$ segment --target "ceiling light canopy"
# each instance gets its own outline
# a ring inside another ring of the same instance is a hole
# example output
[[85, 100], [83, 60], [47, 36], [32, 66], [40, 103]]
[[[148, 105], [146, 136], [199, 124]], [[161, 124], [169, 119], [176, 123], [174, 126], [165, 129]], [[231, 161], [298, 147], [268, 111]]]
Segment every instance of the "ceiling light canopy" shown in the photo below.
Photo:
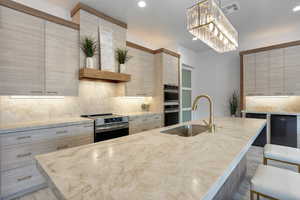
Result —
[[146, 7], [146, 5], [147, 5], [145, 1], [139, 1], [138, 4], [138, 6], [142, 8]]
[[294, 12], [296, 12], [300, 11], [300, 4], [299, 6], [295, 6], [293, 9]]
[[226, 17], [220, 8], [214, 0], [205, 0], [198, 3], [187, 10], [187, 28], [190, 33], [194, 36], [201, 40], [216, 51], [221, 53], [236, 50], [238, 46], [238, 33], [233, 26]]

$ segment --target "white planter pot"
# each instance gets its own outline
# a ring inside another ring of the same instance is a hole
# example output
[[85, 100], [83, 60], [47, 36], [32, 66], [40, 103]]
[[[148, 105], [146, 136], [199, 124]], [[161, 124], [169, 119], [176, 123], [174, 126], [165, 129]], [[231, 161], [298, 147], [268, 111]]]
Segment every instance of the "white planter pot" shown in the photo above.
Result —
[[93, 57], [87, 57], [86, 60], [86, 68], [94, 68], [94, 61]]
[[124, 73], [126, 69], [126, 65], [124, 64], [120, 64], [120, 73]]

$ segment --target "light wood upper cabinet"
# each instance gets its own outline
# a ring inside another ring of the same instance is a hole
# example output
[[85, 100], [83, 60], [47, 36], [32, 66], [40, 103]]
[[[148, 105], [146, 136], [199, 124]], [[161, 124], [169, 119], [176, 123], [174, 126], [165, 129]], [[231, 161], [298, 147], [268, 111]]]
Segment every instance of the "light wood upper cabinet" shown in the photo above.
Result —
[[293, 47], [282, 48], [265, 51], [258, 53], [246, 55], [243, 56], [244, 70], [244, 92], [246, 96], [293, 96], [300, 95], [300, 83], [299, 79], [300, 75], [300, 46], [291, 46]]
[[79, 81], [78, 77], [79, 69], [79, 31], [63, 26], [50, 22], [46, 22], [46, 43], [45, 41], [46, 47], [46, 86], [45, 84], [46, 90], [45, 91], [47, 95], [78, 96], [78, 89]]
[[276, 49], [270, 51], [270, 75], [270, 90], [269, 92], [271, 96], [282, 95], [284, 94], [284, 50], [282, 49]]
[[265, 96], [269, 95], [269, 52], [260, 52], [255, 55], [255, 71], [256, 75], [255, 76], [255, 85], [256, 87], [255, 91], [255, 95], [260, 96]]
[[131, 81], [127, 83], [126, 82], [126, 86], [125, 90], [126, 96], [153, 96], [155, 80], [154, 75], [154, 55], [150, 53], [137, 49], [128, 47], [129, 51], [129, 55], [132, 56], [132, 60], [131, 58], [126, 65], [126, 73], [131, 75]]
[[178, 58], [168, 54], [163, 53], [163, 81], [165, 85], [169, 85], [178, 86], [179, 84], [179, 62]]
[[295, 46], [293, 47], [289, 47], [284, 49], [284, 54], [285, 58], [284, 61], [285, 66], [284, 81], [285, 91], [287, 95], [300, 95], [300, 78], [299, 80], [300, 74], [300, 46]]
[[256, 75], [255, 66], [255, 55], [253, 54], [251, 55], [245, 55], [244, 58], [244, 75], [245, 85], [245, 95], [250, 96], [254, 95], [255, 93], [255, 79]]
[[0, 82], [0, 95], [44, 95], [44, 72], [45, 66], [44, 57], [45, 53], [44, 42], [44, 20], [4, 7], [0, 7]]
[[79, 62], [79, 34], [78, 30], [62, 25], [50, 22], [46, 20], [8, 8], [0, 6], [0, 95], [47, 95], [74, 96], [78, 96]]

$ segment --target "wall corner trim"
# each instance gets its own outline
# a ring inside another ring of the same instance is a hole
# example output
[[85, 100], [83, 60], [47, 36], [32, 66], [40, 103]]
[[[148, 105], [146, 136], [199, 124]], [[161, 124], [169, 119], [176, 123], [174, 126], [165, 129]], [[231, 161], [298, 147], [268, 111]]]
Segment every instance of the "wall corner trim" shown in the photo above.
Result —
[[126, 46], [137, 49], [153, 54], [155, 54], [164, 53], [178, 58], [179, 60], [181, 55], [173, 51], [163, 48], [157, 49], [158, 50], [153, 50], [151, 49], [140, 45], [129, 41], [126, 41]]

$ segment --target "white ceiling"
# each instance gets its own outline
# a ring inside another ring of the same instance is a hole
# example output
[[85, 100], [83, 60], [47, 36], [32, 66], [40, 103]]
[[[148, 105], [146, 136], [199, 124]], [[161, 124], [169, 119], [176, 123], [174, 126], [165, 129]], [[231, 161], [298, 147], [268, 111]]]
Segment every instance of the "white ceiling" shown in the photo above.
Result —
[[[113, 17], [128, 23], [128, 34], [129, 40], [133, 40], [140, 41], [152, 48], [164, 47], [168, 47], [175, 43], [197, 51], [201, 51], [208, 48], [200, 41], [192, 41], [192, 36], [186, 31], [186, 18], [185, 13], [186, 9], [197, 2], [194, 0], [144, 0], [148, 3], [146, 8], [140, 8], [136, 5], [138, 0], [81, 0], [81, 2], [90, 6]], [[300, 12], [296, 13], [292, 13], [292, 8], [296, 5], [300, 5], [300, 0], [221, 0], [223, 6], [236, 1], [240, 6], [240, 11], [227, 16], [239, 32], [240, 38], [240, 42], [256, 34], [264, 34], [288, 28], [291, 30], [300, 28]], [[70, 9], [79, 0], [48, 0]]]

